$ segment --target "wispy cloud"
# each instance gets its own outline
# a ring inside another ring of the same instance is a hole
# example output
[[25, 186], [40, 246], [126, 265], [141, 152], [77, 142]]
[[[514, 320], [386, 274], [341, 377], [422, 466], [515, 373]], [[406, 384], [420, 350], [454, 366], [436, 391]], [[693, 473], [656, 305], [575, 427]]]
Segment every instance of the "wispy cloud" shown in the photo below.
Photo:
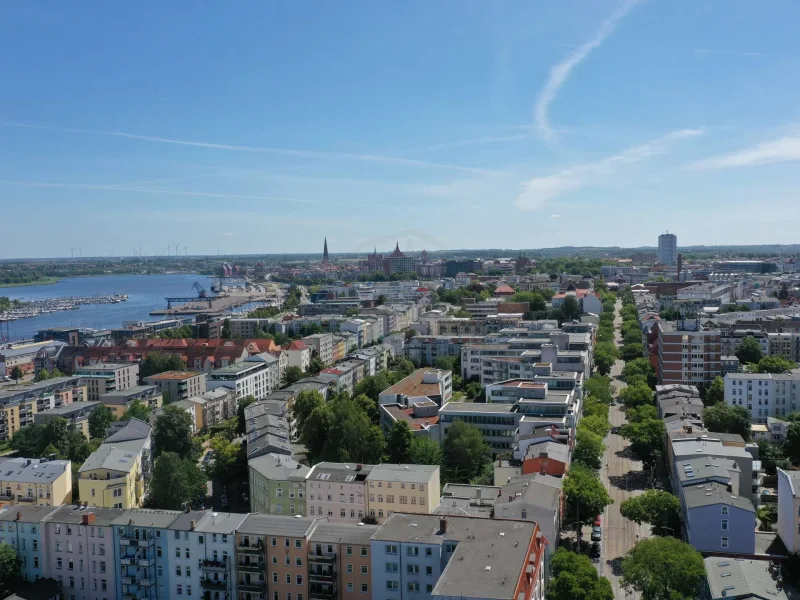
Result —
[[310, 150], [225, 144], [210, 142], [178, 139], [136, 134], [125, 132], [49, 126], [17, 122], [1, 121], [0, 126], [64, 132], [69, 133], [96, 135], [167, 144], [240, 152], [277, 154], [297, 157], [332, 160], [351, 160], [416, 167], [443, 169], [474, 173], [488, 173], [492, 170], [424, 161], [410, 158], [373, 154], [319, 151]]
[[573, 70], [609, 37], [613, 33], [618, 21], [625, 17], [641, 0], [624, 0], [609, 18], [603, 21], [593, 37], [570, 53], [564, 60], [551, 68], [548, 79], [537, 100], [534, 112], [535, 122], [538, 130], [544, 139], [551, 139], [554, 134], [552, 127], [549, 121], [549, 107], [568, 78]]
[[779, 162], [800, 161], [800, 137], [787, 136], [773, 140], [763, 142], [752, 147], [732, 153], [700, 160], [688, 166], [691, 170], [712, 170], [754, 166]]
[[416, 149], [409, 151], [412, 153], [420, 153], [433, 152], [441, 150], [478, 145], [511, 142], [532, 138], [532, 133], [519, 133], [519, 134], [479, 137], [475, 138], [442, 143]]
[[539, 208], [558, 197], [595, 183], [604, 177], [612, 174], [621, 166], [637, 163], [659, 154], [666, 152], [670, 145], [676, 141], [701, 135], [702, 129], [684, 129], [671, 132], [644, 144], [632, 147], [619, 153], [595, 162], [568, 168], [546, 176], [536, 177], [522, 184], [523, 188], [516, 199], [515, 205], [522, 210], [534, 210]]
[[697, 48], [694, 51], [695, 56], [702, 57], [700, 56], [723, 55], [727, 55], [747, 57], [765, 57], [768, 55], [760, 52], [748, 51], [726, 50], [713, 49]]
[[551, 214], [550, 217], [552, 219], [556, 219], [561, 217], [561, 215], [559, 214]]

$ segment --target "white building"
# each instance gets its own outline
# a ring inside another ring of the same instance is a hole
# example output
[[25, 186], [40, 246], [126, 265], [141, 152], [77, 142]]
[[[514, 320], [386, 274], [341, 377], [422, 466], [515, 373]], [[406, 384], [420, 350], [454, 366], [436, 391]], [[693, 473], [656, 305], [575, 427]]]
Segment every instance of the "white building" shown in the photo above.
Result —
[[267, 353], [261, 353], [247, 357], [244, 361], [212, 371], [207, 386], [210, 391], [219, 387], [226, 387], [235, 391], [237, 400], [252, 394], [256, 399], [262, 399], [273, 390], [278, 388], [280, 384], [279, 359]]
[[659, 235], [658, 242], [658, 262], [662, 264], [671, 265], [677, 263], [677, 239], [676, 235], [668, 233]]
[[800, 394], [797, 389], [800, 382], [800, 369], [790, 373], [779, 374], [745, 373], [730, 373], [725, 376], [724, 383], [724, 400], [730, 406], [740, 406], [745, 408], [750, 412], [752, 421], [756, 423], [766, 423], [768, 417], [779, 417], [797, 411], [800, 404]]
[[800, 471], [787, 471], [777, 468], [778, 482], [778, 517], [777, 528], [778, 534], [789, 552], [796, 553], [800, 550]]
[[310, 363], [312, 351], [304, 342], [296, 340], [292, 342], [284, 349], [288, 357], [288, 366], [295, 366], [300, 368], [304, 373], [308, 368]]
[[322, 333], [320, 334], [313, 334], [302, 339], [301, 341], [312, 349], [313, 354], [319, 357], [326, 366], [331, 364], [333, 360], [332, 356], [333, 336], [329, 333]]

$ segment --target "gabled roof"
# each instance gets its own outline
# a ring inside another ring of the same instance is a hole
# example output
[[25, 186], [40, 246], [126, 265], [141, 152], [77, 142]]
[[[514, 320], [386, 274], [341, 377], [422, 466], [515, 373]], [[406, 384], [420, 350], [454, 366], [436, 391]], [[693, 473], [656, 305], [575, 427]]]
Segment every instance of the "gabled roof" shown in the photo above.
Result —
[[109, 443], [122, 442], [134, 440], [145, 439], [150, 435], [152, 428], [149, 424], [135, 418], [131, 418], [120, 428], [106, 438], [104, 443]]

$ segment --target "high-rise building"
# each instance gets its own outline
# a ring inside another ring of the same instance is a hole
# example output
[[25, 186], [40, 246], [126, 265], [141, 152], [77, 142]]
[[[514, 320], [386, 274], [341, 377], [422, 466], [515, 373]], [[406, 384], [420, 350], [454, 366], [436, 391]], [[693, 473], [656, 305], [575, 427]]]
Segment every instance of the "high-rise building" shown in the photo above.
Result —
[[660, 235], [658, 239], [658, 259], [659, 263], [669, 265], [675, 264], [677, 260], [677, 236], [668, 232]]

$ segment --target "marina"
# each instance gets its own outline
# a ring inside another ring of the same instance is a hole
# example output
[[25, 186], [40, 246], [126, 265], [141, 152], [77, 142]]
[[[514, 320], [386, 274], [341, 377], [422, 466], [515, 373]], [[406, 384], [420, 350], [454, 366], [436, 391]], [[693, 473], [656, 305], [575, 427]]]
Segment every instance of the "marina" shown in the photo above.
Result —
[[127, 294], [112, 294], [108, 295], [79, 296], [34, 300], [21, 303], [6, 311], [0, 313], [0, 322], [13, 321], [20, 319], [32, 318], [52, 313], [72, 310], [76, 310], [85, 305], [108, 304], [114, 304], [127, 301]]

